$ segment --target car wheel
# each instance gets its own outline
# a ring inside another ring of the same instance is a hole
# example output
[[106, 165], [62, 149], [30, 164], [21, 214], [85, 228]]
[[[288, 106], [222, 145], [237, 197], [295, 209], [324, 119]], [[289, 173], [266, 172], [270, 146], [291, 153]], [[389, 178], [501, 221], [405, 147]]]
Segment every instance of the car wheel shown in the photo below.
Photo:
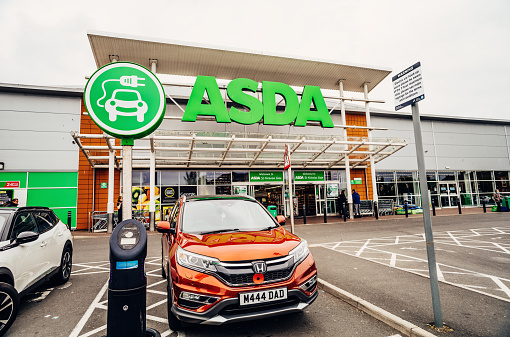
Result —
[[72, 264], [72, 252], [70, 247], [66, 247], [62, 255], [61, 262], [60, 266], [57, 273], [54, 277], [53, 282], [58, 285], [66, 283], [69, 279], [71, 274]]
[[182, 324], [180, 320], [174, 315], [171, 309], [172, 309], [173, 303], [173, 288], [171, 282], [170, 269], [168, 265], [167, 264], [168, 269], [167, 282], [167, 309], [168, 323], [171, 330], [176, 331], [181, 331], [182, 329]]
[[1, 302], [0, 311], [0, 336], [3, 336], [12, 324], [16, 317], [18, 312], [19, 306], [19, 295], [13, 286], [6, 283], [0, 282], [0, 304]]

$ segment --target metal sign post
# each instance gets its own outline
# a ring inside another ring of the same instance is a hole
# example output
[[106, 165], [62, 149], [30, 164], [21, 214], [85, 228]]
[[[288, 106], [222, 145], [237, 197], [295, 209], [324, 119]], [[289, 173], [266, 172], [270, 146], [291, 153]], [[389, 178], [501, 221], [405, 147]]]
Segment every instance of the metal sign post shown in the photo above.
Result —
[[294, 212], [293, 197], [292, 178], [292, 174], [290, 156], [287, 145], [285, 145], [284, 164], [284, 170], [288, 168], [288, 172], [289, 194], [290, 215], [291, 225], [291, 233], [295, 234], [294, 233]]
[[435, 255], [429, 200], [428, 186], [425, 165], [421, 126], [418, 104], [418, 101], [423, 100], [425, 96], [423, 87], [420, 61], [412, 66], [401, 72], [392, 78], [394, 88], [395, 102], [395, 109], [398, 110], [406, 106], [411, 105], [416, 148], [417, 161], [421, 194], [425, 234], [428, 263], [434, 318], [435, 328], [443, 328], [443, 323], [439, 291], [437, 272], [437, 267]]

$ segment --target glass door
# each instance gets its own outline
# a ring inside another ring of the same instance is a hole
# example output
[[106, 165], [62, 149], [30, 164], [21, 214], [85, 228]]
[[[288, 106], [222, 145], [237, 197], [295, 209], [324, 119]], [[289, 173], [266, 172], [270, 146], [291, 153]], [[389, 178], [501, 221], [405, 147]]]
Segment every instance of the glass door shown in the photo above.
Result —
[[457, 184], [455, 183], [439, 183], [439, 191], [440, 195], [441, 207], [456, 207], [458, 204], [458, 197], [459, 197]]
[[325, 199], [324, 186], [322, 185], [315, 185], [315, 189], [316, 209], [316, 214], [319, 215], [324, 215], [324, 205]]

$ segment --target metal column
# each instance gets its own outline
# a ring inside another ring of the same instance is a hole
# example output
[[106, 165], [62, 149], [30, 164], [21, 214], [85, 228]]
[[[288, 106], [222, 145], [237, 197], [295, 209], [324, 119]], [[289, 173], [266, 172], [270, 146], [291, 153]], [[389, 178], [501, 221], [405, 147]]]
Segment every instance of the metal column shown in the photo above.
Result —
[[[346, 179], [346, 183], [347, 189], [346, 194], [348, 201], [349, 215], [350, 219], [353, 219], [353, 202], [351, 190], [350, 164], [348, 155], [346, 155], [344, 159], [345, 163]], [[343, 80], [340, 80], [339, 83], [340, 99], [341, 109], [341, 113], [342, 125], [347, 126], [345, 111], [344, 96], [343, 84]], [[345, 126], [343, 129], [343, 136], [345, 141], [347, 141], [347, 130]], [[345, 150], [349, 152], [349, 147], [346, 143]]]
[[149, 230], [154, 232], [155, 224], [155, 173], [156, 175], [155, 168], [155, 158], [154, 139], [155, 138], [151, 137], [150, 142], [150, 149], [151, 147], [150, 156], [150, 178], [149, 213]]
[[123, 200], [122, 215], [122, 219], [125, 220], [132, 219], [132, 156], [132, 146], [123, 144], [122, 149], [122, 158], [123, 156], [122, 165], [123, 188], [122, 192]]
[[422, 200], [423, 217], [424, 223], [429, 273], [433, 308], [434, 314], [435, 324], [437, 328], [443, 328], [443, 323], [439, 291], [436, 259], [435, 254], [429, 202], [429, 197], [427, 180], [425, 166], [425, 162], [423, 146], [421, 126], [419, 112], [418, 104], [414, 103], [412, 106], [412, 115], [414, 130], [419, 177]]
[[[368, 129], [367, 130], [368, 138], [371, 143], [372, 140], [372, 135], [371, 124], [370, 111], [368, 97], [368, 83], [364, 83], [364, 93], [365, 103], [366, 121]], [[374, 159], [372, 154], [370, 154], [370, 160], [371, 176], [372, 182], [373, 200], [374, 204], [378, 202], [378, 197], [376, 180], [376, 176], [374, 164]], [[373, 145], [369, 145], [369, 151], [373, 153]]]
[[114, 174], [115, 154], [115, 150], [111, 147], [115, 145], [115, 140], [107, 138], [105, 139], [110, 145], [109, 155], [108, 178], [108, 192], [107, 214], [108, 223], [107, 231], [110, 235], [113, 230], [114, 206]]

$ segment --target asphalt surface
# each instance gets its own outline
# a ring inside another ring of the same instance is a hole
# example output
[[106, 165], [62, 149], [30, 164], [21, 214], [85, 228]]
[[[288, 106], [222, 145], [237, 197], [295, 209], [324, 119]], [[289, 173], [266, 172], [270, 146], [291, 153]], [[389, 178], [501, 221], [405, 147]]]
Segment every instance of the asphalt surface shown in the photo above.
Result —
[[[296, 233], [309, 241], [321, 278], [422, 328], [427, 329], [427, 323], [434, 322], [425, 244], [423, 237], [423, 218], [418, 217], [373, 221], [339, 223], [317, 224], [306, 226], [296, 226]], [[439, 284], [443, 321], [454, 330], [448, 336], [510, 336], [510, 226], [510, 213], [488, 213], [437, 217], [433, 217], [433, 223], [436, 257], [442, 280]]]
[[[47, 284], [23, 299], [18, 317], [5, 336], [43, 336], [98, 337], [106, 334], [107, 313], [107, 283], [109, 270], [108, 253], [108, 236], [104, 234], [91, 235], [77, 232], [74, 241], [75, 249], [73, 263], [73, 272], [69, 282], [65, 286], [54, 288]], [[191, 326], [183, 332], [175, 333], [168, 329], [166, 307], [166, 289], [165, 280], [161, 277], [160, 242], [160, 235], [151, 232], [148, 236], [149, 241], [146, 268], [148, 282], [147, 295], [147, 326], [156, 329], [164, 336], [351, 336], [399, 336], [397, 331], [333, 296], [320, 290], [319, 298], [302, 313], [279, 316], [269, 319], [218, 326]]]
[[[441, 276], [440, 289], [443, 321], [454, 330], [445, 334], [434, 332], [426, 324], [434, 321], [423, 236], [423, 221], [421, 217], [383, 217], [378, 220], [370, 219], [323, 224], [296, 225], [296, 233], [307, 240], [317, 263], [320, 278], [420, 327], [439, 336], [510, 336], [510, 213], [479, 213], [433, 217], [433, 222], [436, 256]], [[75, 337], [102, 336], [106, 334], [107, 283], [109, 270], [108, 255], [108, 235], [76, 232], [74, 242], [75, 246], [73, 272], [68, 284], [55, 288], [47, 284], [23, 299], [18, 318], [5, 336], [66, 336]], [[325, 292], [321, 291], [318, 298], [304, 313], [281, 316], [263, 320], [220, 326], [194, 326], [179, 334], [170, 331], [166, 322], [166, 297], [164, 280], [160, 275], [160, 235], [150, 232], [146, 266], [148, 282], [147, 303], [148, 327], [155, 328], [165, 336], [399, 336], [397, 331]], [[330, 222], [341, 219], [328, 218]]]

